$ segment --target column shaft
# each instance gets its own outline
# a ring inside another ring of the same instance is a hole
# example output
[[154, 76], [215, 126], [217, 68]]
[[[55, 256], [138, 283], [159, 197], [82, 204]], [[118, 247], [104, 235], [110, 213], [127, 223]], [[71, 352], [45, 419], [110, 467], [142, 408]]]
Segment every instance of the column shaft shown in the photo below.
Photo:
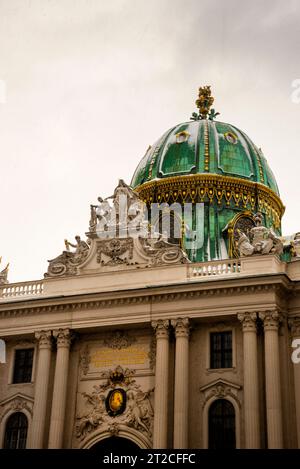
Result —
[[300, 448], [300, 363], [293, 365], [294, 371], [294, 375], [295, 395], [296, 417], [297, 425], [297, 446], [299, 450]]
[[39, 341], [37, 370], [36, 375], [33, 414], [31, 438], [30, 447], [37, 449], [42, 449], [44, 444], [46, 415], [48, 400], [48, 390], [50, 369], [51, 357], [51, 331], [42, 331], [35, 334], [36, 339]]
[[154, 410], [153, 447], [157, 449], [163, 449], [167, 448], [168, 399], [169, 361], [169, 320], [159, 320], [153, 322], [152, 325], [155, 328], [157, 341], [156, 346], [156, 356], [155, 379]]
[[176, 449], [183, 449], [188, 447], [188, 403], [189, 379], [188, 375], [189, 365], [189, 322], [188, 318], [172, 320], [172, 325], [175, 329], [176, 342], [175, 361], [175, 383], [174, 406], [174, 438], [173, 447]]
[[242, 313], [238, 315], [238, 319], [242, 322], [243, 330], [243, 345], [244, 353], [243, 358], [244, 380], [244, 405], [245, 427], [245, 447], [248, 449], [258, 449], [260, 446], [260, 433], [259, 410], [258, 368], [257, 349], [256, 313]]
[[270, 449], [279, 449], [283, 447], [282, 420], [281, 388], [280, 379], [279, 341], [278, 336], [279, 314], [275, 311], [269, 311], [259, 314], [260, 318], [264, 321], [265, 345], [265, 369], [266, 391], [267, 421], [268, 447]]
[[[300, 450], [300, 363], [293, 363], [294, 377], [295, 399], [296, 414], [297, 430], [297, 446]], [[288, 321], [291, 328], [292, 338], [295, 339], [300, 339], [300, 317], [296, 317]]]
[[62, 448], [63, 440], [63, 434], [65, 413], [67, 392], [67, 385], [69, 361], [69, 354], [71, 338], [70, 337], [70, 332], [68, 329], [64, 330], [61, 329], [53, 332], [54, 337], [57, 337], [57, 352], [54, 382], [51, 416], [49, 440], [48, 448]]

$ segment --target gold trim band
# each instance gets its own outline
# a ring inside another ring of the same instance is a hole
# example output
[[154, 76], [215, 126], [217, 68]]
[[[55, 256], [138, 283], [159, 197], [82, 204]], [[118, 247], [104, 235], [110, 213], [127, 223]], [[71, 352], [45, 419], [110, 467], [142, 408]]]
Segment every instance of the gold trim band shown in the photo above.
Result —
[[284, 214], [285, 208], [279, 196], [272, 190], [263, 184], [235, 177], [212, 174], [196, 174], [194, 175], [184, 175], [153, 180], [145, 183], [135, 188], [140, 197], [145, 203], [149, 204], [154, 202], [159, 203], [167, 202], [168, 203], [202, 202], [209, 201], [210, 203], [215, 202], [220, 206], [223, 200], [228, 207], [233, 205], [237, 208], [248, 209], [252, 211], [258, 210], [266, 214], [267, 217], [272, 220], [275, 228], [279, 228], [282, 215]]

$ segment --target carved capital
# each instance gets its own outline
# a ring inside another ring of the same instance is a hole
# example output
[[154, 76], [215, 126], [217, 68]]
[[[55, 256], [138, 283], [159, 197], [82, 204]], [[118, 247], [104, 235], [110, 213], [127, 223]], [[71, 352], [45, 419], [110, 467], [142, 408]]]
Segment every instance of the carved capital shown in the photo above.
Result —
[[158, 320], [152, 321], [152, 327], [154, 328], [156, 336], [157, 339], [166, 338], [170, 337], [169, 336], [169, 327], [170, 323], [169, 320], [164, 320], [160, 319]]
[[52, 334], [50, 330], [46, 331], [42, 330], [42, 331], [35, 332], [35, 337], [38, 342], [39, 349], [51, 349], [52, 345]]
[[291, 318], [288, 320], [288, 324], [290, 328], [292, 337], [295, 338], [296, 338], [300, 337], [300, 317], [293, 317], [295, 318]]
[[171, 320], [171, 324], [175, 331], [175, 334], [176, 338], [180, 337], [184, 337], [188, 338], [190, 333], [189, 320], [188, 318], [178, 318]]
[[259, 318], [263, 321], [264, 329], [265, 331], [270, 330], [278, 330], [280, 323], [282, 320], [282, 315], [276, 310], [271, 310], [267, 311], [259, 312]]
[[69, 330], [71, 329], [59, 329], [53, 331], [53, 337], [56, 338], [57, 342], [57, 347], [70, 347], [73, 336], [72, 331]]
[[256, 332], [257, 328], [256, 325], [257, 313], [253, 312], [247, 312], [243, 313], [240, 313], [237, 315], [238, 319], [242, 324], [243, 333], [244, 332]]

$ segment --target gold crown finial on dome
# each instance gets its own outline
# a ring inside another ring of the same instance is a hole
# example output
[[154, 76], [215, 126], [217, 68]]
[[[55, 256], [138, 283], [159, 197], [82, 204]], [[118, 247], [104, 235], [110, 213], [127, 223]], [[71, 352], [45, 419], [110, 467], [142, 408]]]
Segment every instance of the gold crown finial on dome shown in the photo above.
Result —
[[198, 98], [196, 101], [196, 106], [198, 107], [200, 116], [202, 116], [202, 118], [206, 119], [210, 109], [214, 101], [214, 99], [212, 95], [211, 94], [211, 87], [209, 86], [204, 86], [199, 88], [199, 91]]
[[214, 101], [214, 97], [211, 94], [211, 89], [210, 85], [206, 85], [199, 88], [199, 90], [198, 97], [196, 101], [196, 105], [199, 110], [199, 114], [195, 113], [193, 113], [191, 119], [193, 120], [208, 119], [213, 120], [220, 113], [216, 113], [214, 109], [210, 109]]

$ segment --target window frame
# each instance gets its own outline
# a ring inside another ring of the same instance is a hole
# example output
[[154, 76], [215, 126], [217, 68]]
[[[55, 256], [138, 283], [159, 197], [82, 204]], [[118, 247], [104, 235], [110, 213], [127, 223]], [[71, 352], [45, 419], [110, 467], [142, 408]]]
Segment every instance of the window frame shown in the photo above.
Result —
[[[215, 372], [222, 373], [230, 371], [236, 371], [236, 328], [231, 325], [226, 326], [226, 325], [221, 326], [217, 324], [216, 326], [212, 326], [208, 329], [207, 334], [207, 341], [206, 352], [207, 350], [206, 359], [206, 371], [209, 373], [213, 373]], [[227, 368], [211, 368], [211, 333], [221, 333], [224, 332], [232, 332], [232, 366]]]
[[[12, 386], [19, 386], [30, 385], [34, 383], [35, 375], [35, 370], [37, 350], [37, 345], [32, 342], [33, 343], [23, 344], [21, 343], [14, 346], [13, 347], [11, 351], [11, 358], [9, 366], [8, 380], [8, 384]], [[16, 354], [16, 350], [23, 350], [25, 349], [33, 349], [33, 358], [32, 367], [31, 380], [27, 382], [13, 383]]]

